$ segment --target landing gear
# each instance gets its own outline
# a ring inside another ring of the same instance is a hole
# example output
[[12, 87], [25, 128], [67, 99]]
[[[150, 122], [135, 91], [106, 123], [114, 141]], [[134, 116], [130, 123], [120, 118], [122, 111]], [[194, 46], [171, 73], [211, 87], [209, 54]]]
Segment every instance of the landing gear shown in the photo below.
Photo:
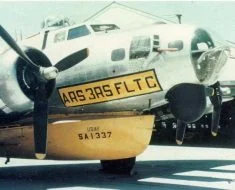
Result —
[[224, 143], [222, 144], [228, 145], [228, 147], [234, 148], [235, 146], [235, 109], [235, 100], [230, 100], [232, 101], [224, 102], [222, 108], [220, 124], [221, 126], [219, 138], [222, 140], [220, 141]]
[[133, 175], [133, 169], [135, 164], [136, 158], [137, 157], [133, 157], [129, 158], [114, 160], [101, 160], [101, 163], [102, 171], [106, 173], [120, 174], [124, 174]]

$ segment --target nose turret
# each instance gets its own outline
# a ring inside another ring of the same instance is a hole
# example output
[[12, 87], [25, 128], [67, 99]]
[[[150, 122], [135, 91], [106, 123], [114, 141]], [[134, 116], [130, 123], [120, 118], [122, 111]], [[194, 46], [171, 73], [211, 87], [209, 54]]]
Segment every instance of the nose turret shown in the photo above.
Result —
[[204, 83], [211, 84], [215, 83], [218, 78], [219, 73], [222, 67], [223, 67], [227, 60], [228, 56], [226, 52], [228, 48], [225, 46], [216, 46], [215, 43], [210, 35], [206, 30], [202, 29], [196, 29], [192, 38], [191, 43], [191, 60], [197, 77], [200, 82]]

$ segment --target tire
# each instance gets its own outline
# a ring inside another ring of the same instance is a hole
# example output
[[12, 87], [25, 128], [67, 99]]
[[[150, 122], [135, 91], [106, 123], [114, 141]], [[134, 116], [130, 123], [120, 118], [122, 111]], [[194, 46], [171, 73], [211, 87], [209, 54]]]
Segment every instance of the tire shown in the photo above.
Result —
[[103, 160], [99, 161], [101, 162], [102, 171], [106, 172], [104, 173], [122, 174], [127, 174], [132, 175], [133, 173], [133, 169], [135, 164], [136, 158], [137, 157], [132, 157], [130, 158], [121, 159], [115, 160]]

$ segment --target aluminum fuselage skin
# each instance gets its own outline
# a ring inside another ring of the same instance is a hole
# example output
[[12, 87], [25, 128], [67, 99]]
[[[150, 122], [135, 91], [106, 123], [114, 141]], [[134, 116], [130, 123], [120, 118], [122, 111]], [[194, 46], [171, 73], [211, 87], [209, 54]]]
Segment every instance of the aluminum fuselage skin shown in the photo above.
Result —
[[[191, 42], [190, 40], [193, 35], [194, 28], [187, 28], [188, 32], [183, 28], [176, 25], [172, 26], [162, 25], [163, 26], [152, 26], [133, 31], [105, 33], [98, 35], [88, 36], [60, 43], [45, 50], [44, 53], [55, 63], [59, 60], [77, 49], [88, 48], [89, 50], [89, 57], [82, 62], [61, 74], [57, 79], [56, 88], [78, 84], [81, 84], [113, 77], [113, 78], [134, 73], [142, 72], [148, 70], [154, 70], [163, 91], [161, 91], [154, 93], [100, 103], [70, 108], [65, 108], [60, 99], [57, 89], [54, 92], [50, 100], [50, 105], [55, 108], [60, 108], [68, 110], [79, 111], [79, 113], [104, 112], [131, 111], [140, 111], [140, 112], [160, 106], [166, 103], [165, 98], [166, 91], [173, 86], [180, 83], [187, 82], [198, 83], [196, 76], [191, 63], [190, 50]], [[133, 37], [138, 37], [141, 36], [146, 36], [151, 38], [151, 51], [148, 57], [130, 60], [130, 47]], [[168, 48], [168, 43], [179, 39], [183, 40], [184, 46], [183, 50], [172, 52], [153, 52], [153, 35], [159, 35], [161, 48]], [[112, 50], [125, 48], [125, 58], [120, 61], [111, 61]], [[172, 34], [172, 27], [173, 27], [174, 34]], [[191, 35], [185, 36], [185, 33]]]
[[[54, 64], [65, 57], [83, 48], [88, 48], [89, 54], [87, 58], [83, 61], [69, 69], [60, 73], [56, 80], [56, 87], [49, 101], [49, 114], [65, 114], [74, 113], [78, 114], [93, 113], [102, 113], [132, 111], [143, 113], [141, 112], [158, 107], [167, 103], [165, 99], [165, 95], [168, 90], [176, 84], [185, 83], [201, 83], [209, 85], [214, 83], [218, 73], [214, 74], [213, 80], [209, 80], [200, 82], [197, 77], [192, 63], [191, 52], [191, 43], [197, 29], [193, 26], [183, 25], [176, 25], [164, 24], [162, 25], [152, 25], [133, 30], [124, 31], [122, 30], [92, 34], [82, 37], [53, 44], [47, 45], [43, 52], [50, 60]], [[153, 70], [156, 75], [158, 82], [161, 87], [160, 91], [129, 97], [91, 104], [69, 107], [65, 106], [57, 90], [63, 87], [79, 85], [86, 83], [92, 83], [93, 81], [104, 80], [110, 78], [117, 79], [122, 76], [148, 71]], [[10, 51], [2, 56], [1, 61], [3, 64], [0, 73], [0, 85], [1, 89], [0, 96], [1, 100], [0, 105], [1, 109], [6, 116], [12, 112], [21, 113], [28, 113], [32, 111], [33, 107], [33, 103], [21, 90], [17, 82], [17, 76], [15, 63], [18, 58], [14, 52]], [[137, 37], [148, 37], [150, 40], [150, 51], [148, 56], [135, 59], [130, 59], [130, 52], [132, 40]], [[177, 51], [168, 51], [169, 43], [173, 42], [181, 40], [183, 44], [183, 48]], [[123, 59], [116, 61], [112, 61], [112, 51], [120, 49], [125, 51]], [[159, 36], [159, 47], [164, 51], [154, 51], [154, 36]], [[53, 37], [59, 31], [50, 31], [48, 37], [48, 41], [52, 41]], [[27, 40], [21, 44], [28, 46], [35, 46]], [[65, 28], [59, 30], [69, 30]]]

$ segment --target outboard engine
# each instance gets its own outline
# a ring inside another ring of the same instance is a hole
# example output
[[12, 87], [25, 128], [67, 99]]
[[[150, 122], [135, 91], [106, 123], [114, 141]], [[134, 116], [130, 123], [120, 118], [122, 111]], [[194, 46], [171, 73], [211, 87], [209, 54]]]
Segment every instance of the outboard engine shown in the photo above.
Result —
[[172, 87], [166, 94], [166, 98], [169, 102], [169, 106], [171, 109], [171, 111], [177, 120], [176, 135], [176, 140], [177, 144], [181, 145], [182, 144], [187, 124], [196, 121], [202, 117], [205, 113], [206, 109], [206, 101], [208, 96], [213, 106], [212, 120], [211, 127], [211, 132], [213, 136], [217, 135], [219, 124], [222, 101], [222, 93], [220, 89], [220, 85], [218, 81], [218, 77], [220, 72], [222, 68], [225, 64], [228, 58], [228, 46], [220, 46], [216, 47], [215, 43], [210, 35], [206, 30], [199, 28], [195, 28], [192, 36], [191, 37], [191, 46], [190, 51], [191, 57], [191, 61], [199, 84], [188, 83], [184, 83], [178, 84]]

